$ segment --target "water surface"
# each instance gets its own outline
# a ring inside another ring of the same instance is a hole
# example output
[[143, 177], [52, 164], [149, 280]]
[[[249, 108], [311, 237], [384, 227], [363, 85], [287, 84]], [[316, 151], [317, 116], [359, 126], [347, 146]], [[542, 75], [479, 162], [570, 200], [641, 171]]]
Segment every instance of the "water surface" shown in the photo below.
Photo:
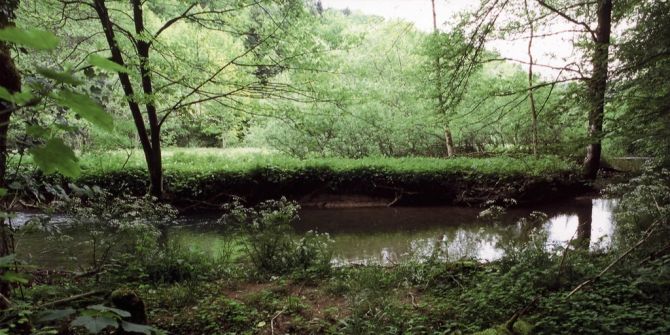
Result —
[[[442, 207], [358, 208], [352, 209], [303, 209], [300, 213], [301, 220], [294, 225], [296, 233], [301, 234], [311, 230], [329, 234], [334, 242], [334, 264], [393, 264], [408, 260], [422, 260], [432, 255], [449, 260], [456, 260], [465, 258], [491, 261], [502, 257], [506, 245], [528, 243], [532, 234], [539, 237], [549, 250], [574, 239], [581, 239], [592, 250], [609, 246], [615, 226], [611, 213], [617, 201], [604, 199], [578, 199], [541, 207], [507, 210], [504, 215], [494, 220], [479, 218], [482, 208]], [[59, 241], [39, 233], [22, 234], [17, 237], [17, 255], [33, 264], [52, 267], [69, 267], [73, 264], [86, 264], [90, 254], [90, 244], [78, 240], [77, 236], [69, 236], [70, 240]], [[225, 244], [224, 232], [213, 225], [219, 216], [215, 214], [185, 216], [179, 219], [180, 227], [170, 230], [171, 238], [193, 247], [215, 253]], [[534, 210], [548, 214], [546, 220], [522, 223]], [[13, 220], [17, 224], [21, 224], [35, 215], [23, 213]], [[67, 217], [59, 216], [54, 219], [58, 222], [67, 222]]]
[[[504, 246], [513, 243], [528, 243], [531, 233], [547, 239], [543, 241], [548, 249], [565, 244], [572, 239], [586, 240], [591, 249], [605, 248], [609, 246], [614, 228], [612, 211], [615, 201], [602, 199], [583, 199], [562, 203], [552, 207], [509, 210], [498, 220], [480, 219], [479, 214], [482, 209], [455, 207], [408, 208], [326, 209], [316, 209], [304, 210], [301, 216], [302, 220], [296, 227], [297, 231], [315, 230], [329, 233], [334, 240], [335, 258], [336, 263], [368, 263], [391, 264], [410, 259], [422, 259], [434, 254], [452, 260], [467, 258], [490, 261], [500, 258], [504, 253]], [[519, 221], [529, 217], [533, 209], [548, 214], [547, 220], [525, 224]]]

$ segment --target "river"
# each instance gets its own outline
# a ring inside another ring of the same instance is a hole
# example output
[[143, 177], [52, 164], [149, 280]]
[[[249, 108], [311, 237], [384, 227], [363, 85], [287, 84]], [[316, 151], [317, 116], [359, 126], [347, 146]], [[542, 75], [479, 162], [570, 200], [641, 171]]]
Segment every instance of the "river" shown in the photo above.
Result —
[[[505, 246], [527, 244], [533, 236], [550, 249], [574, 239], [588, 242], [588, 247], [592, 250], [608, 248], [616, 226], [611, 213], [616, 205], [616, 200], [583, 198], [532, 208], [506, 210], [503, 215], [494, 220], [479, 218], [480, 208], [448, 207], [421, 207], [326, 209], [307, 208], [300, 211], [300, 220], [294, 226], [296, 233], [301, 234], [311, 230], [329, 234], [333, 241], [334, 254], [333, 263], [337, 265], [352, 264], [375, 264], [390, 265], [409, 260], [422, 260], [432, 255], [448, 260], [475, 259], [486, 262], [496, 260], [504, 255]], [[58, 268], [67, 267], [87, 253], [85, 244], [76, 243], [76, 238], [64, 248], [62, 241], [55, 241], [40, 233], [17, 235], [17, 255], [31, 264]], [[214, 214], [185, 216], [179, 219], [179, 227], [170, 230], [170, 237], [190, 247], [195, 247], [214, 252], [224, 239], [223, 233], [212, 227], [218, 216]], [[547, 213], [546, 219], [528, 223], [519, 222], [524, 218], [528, 218], [533, 211]], [[13, 221], [19, 225], [35, 215], [22, 213]], [[55, 221], [67, 221], [67, 217], [56, 217]]]

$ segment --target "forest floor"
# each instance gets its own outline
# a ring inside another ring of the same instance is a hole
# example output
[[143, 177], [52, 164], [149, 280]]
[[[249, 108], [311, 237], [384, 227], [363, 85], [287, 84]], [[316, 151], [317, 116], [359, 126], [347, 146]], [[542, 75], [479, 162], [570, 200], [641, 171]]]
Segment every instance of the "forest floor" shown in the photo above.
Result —
[[[171, 334], [473, 334], [642, 334], [667, 334], [670, 330], [668, 302], [670, 298], [665, 286], [656, 285], [641, 287], [635, 284], [635, 273], [616, 270], [571, 297], [566, 297], [572, 289], [607, 263], [610, 258], [591, 255], [588, 260], [573, 254], [571, 262], [560, 265], [564, 270], [561, 276], [556, 275], [561, 258], [538, 253], [531, 256], [512, 266], [504, 261], [485, 264], [469, 261], [450, 263], [401, 264], [395, 267], [370, 266], [335, 268], [330, 273], [310, 274], [298, 272], [262, 278], [251, 275], [250, 269], [242, 265], [228, 269], [228, 273], [213, 277], [194, 277], [186, 281], [158, 284], [127, 282], [122, 286], [136, 292], [145, 302], [150, 324]], [[65, 279], [60, 283], [36, 283], [25, 291], [25, 297], [36, 303], [62, 295], [118, 287], [119, 281], [97, 283], [90, 279]], [[512, 333], [502, 326], [523, 308], [524, 310]], [[78, 303], [83, 306], [99, 301], [92, 297]], [[527, 267], [538, 261], [544, 261], [545, 265], [532, 268]]]

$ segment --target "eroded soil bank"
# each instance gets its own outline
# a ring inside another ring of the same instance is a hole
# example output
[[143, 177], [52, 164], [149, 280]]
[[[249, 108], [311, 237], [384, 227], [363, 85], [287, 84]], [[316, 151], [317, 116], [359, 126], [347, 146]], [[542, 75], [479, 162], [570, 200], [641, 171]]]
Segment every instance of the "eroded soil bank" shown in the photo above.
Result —
[[[387, 206], [423, 206], [446, 205], [475, 206], [488, 201], [500, 202], [504, 199], [515, 199], [519, 205], [533, 205], [577, 196], [593, 191], [592, 187], [575, 173], [565, 172], [542, 175], [497, 175], [493, 173], [464, 172], [396, 173], [370, 168], [353, 171], [339, 172], [326, 169], [307, 169], [292, 171], [280, 171], [269, 167], [241, 173], [229, 172], [205, 173], [165, 173], [165, 200], [186, 212], [196, 210], [215, 209], [237, 197], [249, 204], [282, 197], [297, 201], [305, 207], [364, 207]], [[100, 174], [85, 175], [76, 180], [76, 185], [97, 185], [116, 195], [128, 194], [137, 195], [145, 194], [148, 187], [146, 173], [141, 170], [127, 170]], [[45, 184], [61, 185], [67, 192], [71, 181], [57, 177], [43, 177]]]

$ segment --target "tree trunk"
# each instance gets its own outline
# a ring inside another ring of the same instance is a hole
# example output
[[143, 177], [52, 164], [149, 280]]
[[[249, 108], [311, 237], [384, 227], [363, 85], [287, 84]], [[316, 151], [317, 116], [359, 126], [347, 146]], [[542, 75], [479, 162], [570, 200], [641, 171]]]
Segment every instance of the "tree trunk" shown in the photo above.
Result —
[[524, 1], [525, 10], [529, 25], [529, 29], [530, 33], [527, 51], [529, 60], [528, 75], [528, 92], [530, 104], [532, 123], [532, 151], [534, 156], [538, 156], [538, 130], [537, 113], [534, 95], [533, 84], [533, 65], [534, 61], [532, 53], [532, 45], [534, 37], [534, 28], [533, 19], [530, 15], [527, 0]]
[[[0, 41], [0, 75], [0, 86], [4, 87], [9, 93], [15, 93], [21, 91], [21, 78], [11, 56], [11, 52], [8, 44]], [[6, 177], [8, 149], [7, 145], [8, 135], [13, 105], [8, 101], [0, 99], [0, 187], [5, 187], [7, 183]], [[13, 238], [11, 230], [4, 218], [0, 218], [0, 257], [8, 255], [13, 252]], [[18, 6], [18, 1], [9, 1], [0, 5], [0, 29], [12, 26], [15, 11]], [[0, 310], [9, 307], [4, 305], [10, 296], [11, 288], [6, 281], [0, 281], [0, 293], [5, 299], [0, 300]]]
[[[141, 77], [142, 87], [146, 102], [145, 106], [148, 117], [150, 132], [151, 147], [152, 151], [149, 167], [150, 180], [151, 184], [150, 193], [153, 197], [161, 198], [163, 194], [163, 177], [161, 147], [160, 134], [160, 124], [158, 120], [158, 115], [156, 107], [154, 103], [154, 94], [151, 76], [151, 72], [148, 63], [149, 59], [150, 43], [142, 39], [138, 39], [136, 45], [137, 52], [140, 59], [139, 66]], [[143, 14], [142, 1], [138, 0], [132, 0], [134, 25], [136, 34], [141, 37], [145, 32]]]
[[595, 34], [595, 47], [592, 60], [593, 70], [592, 77], [588, 84], [588, 88], [590, 107], [588, 120], [589, 122], [588, 131], [589, 142], [583, 168], [585, 177], [591, 179], [595, 179], [600, 166], [601, 154], [601, 147], [605, 101], [605, 95], [607, 86], [608, 74], [608, 60], [611, 29], [612, 9], [612, 0], [600, 0], [598, 3], [597, 15], [598, 25]]
[[[449, 122], [445, 108], [445, 104], [443, 96], [443, 93], [440, 58], [437, 54], [435, 61], [435, 67], [437, 79], [436, 85], [438, 108], [438, 113], [445, 117], [444, 131], [445, 137], [445, 144], [447, 151], [447, 156], [450, 157], [456, 154], [452, 134], [450, 130]], [[435, 0], [432, 0], [432, 10], [433, 18], [434, 34], [436, 35], [439, 33], [437, 27], [437, 21], [435, 4]]]
[[[160, 144], [160, 127], [155, 107], [151, 101], [146, 104], [149, 122], [150, 132], [146, 128], [144, 119], [139, 105], [135, 100], [135, 92], [128, 73], [118, 72], [118, 76], [131, 112], [141, 145], [144, 153], [151, 184], [149, 191], [151, 195], [161, 199], [163, 193], [163, 183], [162, 162]], [[122, 52], [116, 40], [113, 28], [114, 24], [111, 20], [104, 0], [94, 0], [94, 7], [102, 26], [112, 56], [111, 60], [120, 65], [125, 66]], [[150, 76], [147, 65], [149, 46], [148, 42], [140, 40], [136, 46], [140, 61], [140, 70], [142, 77], [142, 84], [143, 92], [149, 96], [153, 93]], [[141, 3], [133, 0], [134, 19], [138, 36], [144, 31], [142, 16]]]
[[450, 157], [454, 155], [455, 153], [455, 149], [453, 141], [453, 138], [449, 127], [445, 125], [445, 139], [447, 151], [447, 155]]
[[162, 161], [160, 145], [152, 150], [152, 155], [151, 162], [148, 166], [150, 178], [150, 189], [149, 191], [151, 195], [159, 199], [161, 199], [163, 195], [163, 178]]
[[576, 214], [578, 219], [578, 223], [576, 233], [576, 248], [587, 251], [589, 250], [592, 233], [592, 215], [593, 207], [591, 198], [584, 200], [579, 200], [576, 207]]
[[[12, 58], [10, 49], [7, 43], [0, 41], [0, 74], [0, 85], [6, 89], [11, 93], [15, 93], [21, 91], [21, 76], [16, 68]], [[6, 186], [6, 180], [7, 144], [9, 126], [13, 107], [10, 102], [0, 99], [0, 187]], [[0, 30], [13, 25], [12, 20], [14, 16], [14, 12], [18, 6], [18, 1], [14, 2], [10, 1], [0, 6]]]

